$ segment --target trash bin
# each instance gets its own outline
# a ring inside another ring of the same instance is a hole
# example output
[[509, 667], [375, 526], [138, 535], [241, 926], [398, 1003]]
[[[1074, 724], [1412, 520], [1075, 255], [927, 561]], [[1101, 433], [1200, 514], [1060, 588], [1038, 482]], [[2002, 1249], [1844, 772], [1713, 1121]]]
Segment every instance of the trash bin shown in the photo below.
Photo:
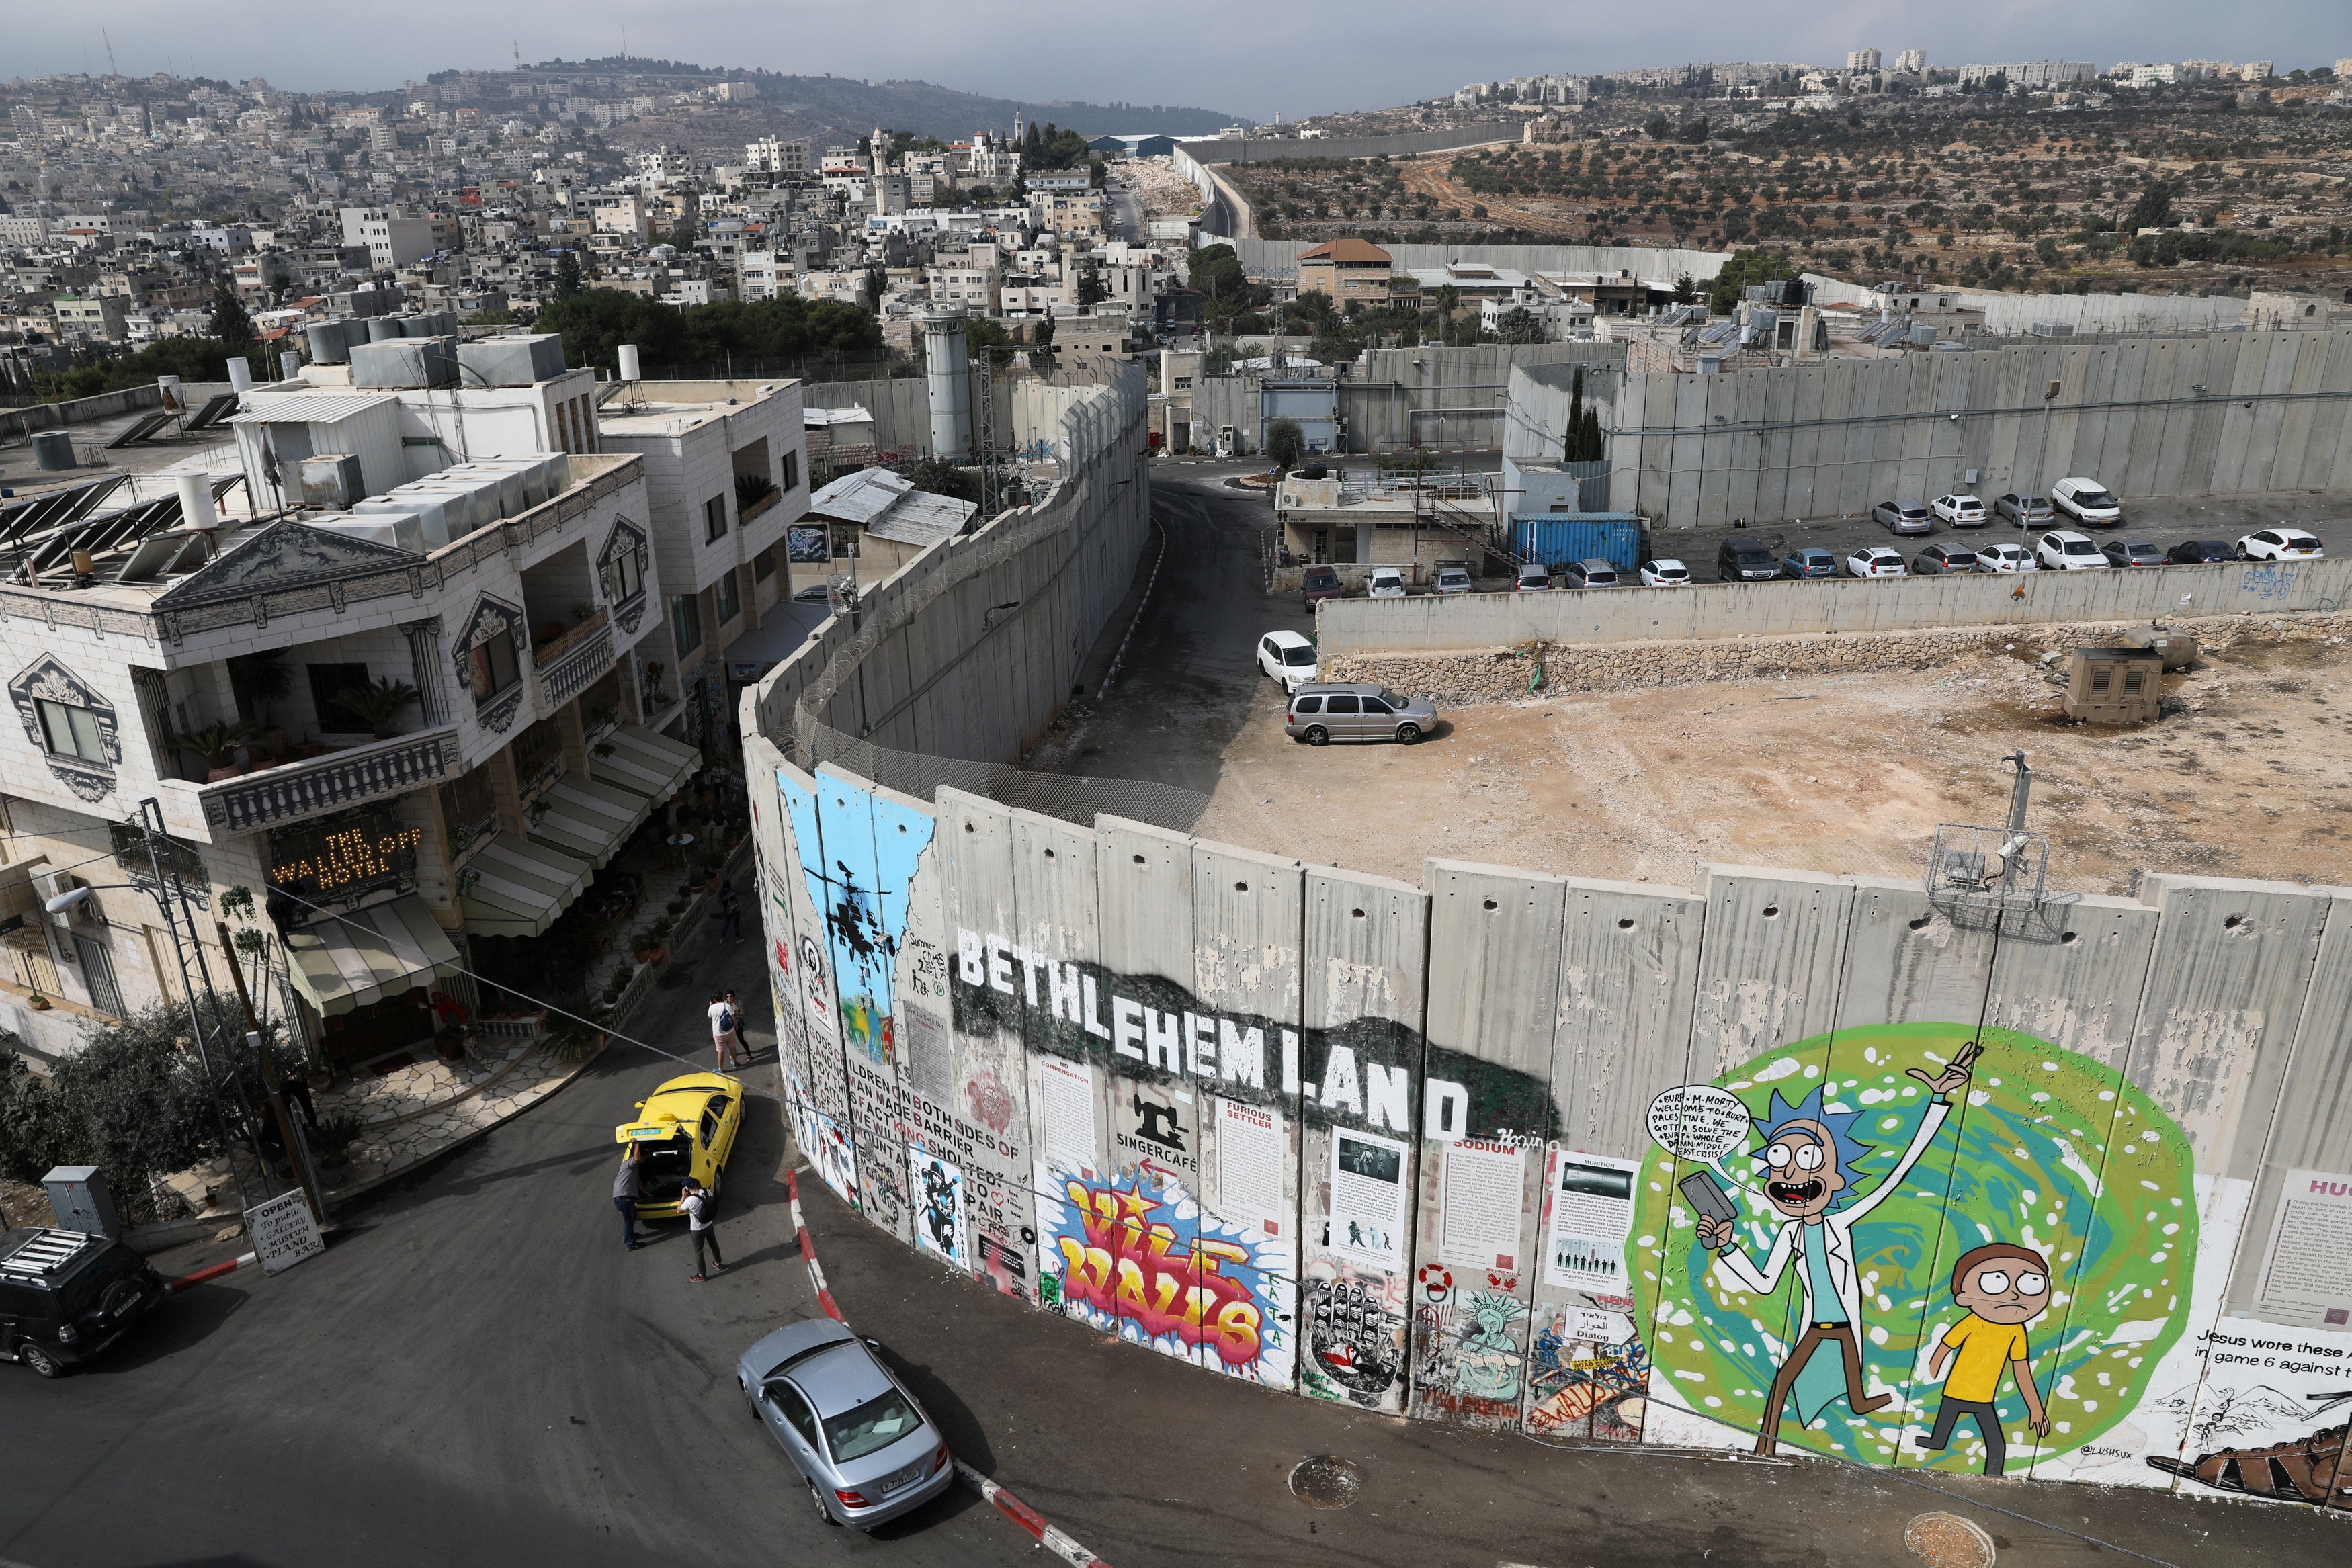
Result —
[[64, 431], [45, 431], [34, 434], [31, 442], [38, 466], [43, 470], [55, 471], [70, 470], [78, 466], [71, 434]]

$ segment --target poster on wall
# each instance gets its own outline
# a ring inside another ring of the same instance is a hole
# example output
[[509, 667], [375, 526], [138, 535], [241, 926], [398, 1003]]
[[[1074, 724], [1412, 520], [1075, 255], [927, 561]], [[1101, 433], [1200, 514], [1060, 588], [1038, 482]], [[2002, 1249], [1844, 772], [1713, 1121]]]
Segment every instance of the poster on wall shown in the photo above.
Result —
[[795, 564], [826, 563], [831, 558], [825, 528], [822, 526], [793, 526], [786, 529], [787, 561]]
[[1286, 1235], [1292, 1228], [1284, 1179], [1288, 1146], [1282, 1117], [1274, 1110], [1219, 1097], [1214, 1099], [1218, 1210], [1226, 1218], [1257, 1226], [1268, 1236]]
[[1066, 1167], [1088, 1181], [1094, 1178], [1097, 1158], [1097, 1134], [1094, 1069], [1048, 1055], [1035, 1058], [1039, 1090], [1038, 1124], [1041, 1154], [1045, 1164]]
[[1446, 1145], [1442, 1162], [1439, 1254], [1442, 1262], [1468, 1269], [1514, 1274], [1519, 1270], [1525, 1165], [1524, 1152], [1515, 1145], [1493, 1140], [1464, 1138]]
[[2343, 1329], [2352, 1325], [2352, 1176], [2292, 1169], [2286, 1176], [2263, 1255], [2254, 1314], [2265, 1322], [2291, 1326]]
[[1331, 1249], [1344, 1258], [1384, 1270], [1402, 1268], [1407, 1197], [1405, 1178], [1409, 1151], [1403, 1144], [1344, 1128], [1334, 1128], [1331, 1138], [1333, 1159], [1328, 1239]]
[[838, 1196], [855, 1207], [860, 1204], [860, 1189], [854, 1154], [847, 1137], [834, 1119], [810, 1103], [799, 1084], [793, 1086], [793, 1103], [799, 1123], [796, 1138], [821, 1179]]
[[907, 1147], [910, 1193], [915, 1211], [914, 1237], [919, 1249], [935, 1254], [961, 1270], [970, 1271], [971, 1259], [964, 1176], [961, 1168], [912, 1143]]
[[1632, 1228], [1633, 1179], [1639, 1163], [1577, 1153], [1554, 1153], [1544, 1277], [1549, 1286], [1616, 1295], [1625, 1292], [1624, 1244]]

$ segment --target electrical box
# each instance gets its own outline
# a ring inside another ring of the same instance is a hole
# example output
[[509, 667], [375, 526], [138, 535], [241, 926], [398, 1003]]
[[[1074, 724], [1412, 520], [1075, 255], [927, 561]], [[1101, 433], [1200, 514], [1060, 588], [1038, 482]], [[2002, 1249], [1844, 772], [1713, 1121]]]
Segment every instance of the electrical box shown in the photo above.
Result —
[[302, 458], [299, 465], [300, 497], [302, 503], [341, 511], [366, 497], [358, 455], [350, 454], [323, 454]]
[[63, 1166], [51, 1168], [42, 1179], [58, 1228], [117, 1239], [122, 1234], [122, 1227], [100, 1167], [86, 1166]]
[[2151, 721], [2159, 715], [2163, 658], [2153, 650], [2135, 647], [2075, 648], [2072, 656], [2063, 711], [2071, 718], [2105, 724], [2137, 724]]

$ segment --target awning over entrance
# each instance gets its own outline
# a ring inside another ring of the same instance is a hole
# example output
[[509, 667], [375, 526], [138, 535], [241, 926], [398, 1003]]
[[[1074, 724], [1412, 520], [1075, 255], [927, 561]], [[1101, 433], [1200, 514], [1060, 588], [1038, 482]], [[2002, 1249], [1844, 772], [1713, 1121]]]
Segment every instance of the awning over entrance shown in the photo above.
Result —
[[665, 800], [702, 764], [702, 755], [695, 748], [631, 724], [621, 724], [605, 737], [613, 749], [610, 755], [591, 757], [591, 776], [598, 782], [620, 786], [659, 801]]
[[459, 961], [454, 945], [420, 898], [410, 894], [340, 918], [326, 918], [287, 936], [291, 976], [296, 986], [324, 1018], [347, 1013], [457, 972]]
[[586, 861], [532, 841], [505, 830], [493, 834], [466, 863], [474, 882], [460, 899], [468, 935], [529, 936], [541, 935], [584, 888], [596, 869]]
[[530, 840], [587, 861], [600, 870], [625, 841], [630, 832], [652, 811], [653, 802], [642, 794], [572, 773], [564, 773], [541, 799], [549, 806], [529, 831]]

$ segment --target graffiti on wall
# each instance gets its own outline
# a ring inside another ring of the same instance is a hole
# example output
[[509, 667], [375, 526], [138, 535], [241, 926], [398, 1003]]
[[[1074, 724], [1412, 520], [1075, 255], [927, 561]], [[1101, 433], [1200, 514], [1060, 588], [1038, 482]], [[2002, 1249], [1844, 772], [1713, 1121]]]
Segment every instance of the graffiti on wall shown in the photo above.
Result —
[[1391, 1408], [1404, 1379], [1405, 1292], [1400, 1277], [1381, 1270], [1355, 1269], [1326, 1263], [1310, 1269], [1300, 1292], [1300, 1321], [1306, 1350], [1300, 1360], [1300, 1387], [1314, 1397], [1375, 1409]]
[[1794, 1438], [1859, 1460], [2003, 1472], [2095, 1440], [2140, 1404], [2154, 1367], [2183, 1331], [2200, 1223], [2186, 1142], [2166, 1113], [2109, 1068], [2022, 1034], [1949, 1023], [1853, 1028], [1768, 1051], [1706, 1092], [1678, 1091], [1650, 1122], [1665, 1145], [1643, 1168], [1628, 1260], [1660, 1373], [1649, 1413], [1673, 1406], [1675, 1441], [1751, 1441], [1759, 1454]]
[[1055, 1160], [1039, 1162], [1036, 1189], [1043, 1299], [1099, 1329], [1213, 1367], [1287, 1383], [1292, 1337], [1275, 1283], [1293, 1267], [1287, 1243], [1247, 1226], [1228, 1224], [1210, 1216], [1172, 1179], [1140, 1172], [1129, 1178], [1088, 1181]]

